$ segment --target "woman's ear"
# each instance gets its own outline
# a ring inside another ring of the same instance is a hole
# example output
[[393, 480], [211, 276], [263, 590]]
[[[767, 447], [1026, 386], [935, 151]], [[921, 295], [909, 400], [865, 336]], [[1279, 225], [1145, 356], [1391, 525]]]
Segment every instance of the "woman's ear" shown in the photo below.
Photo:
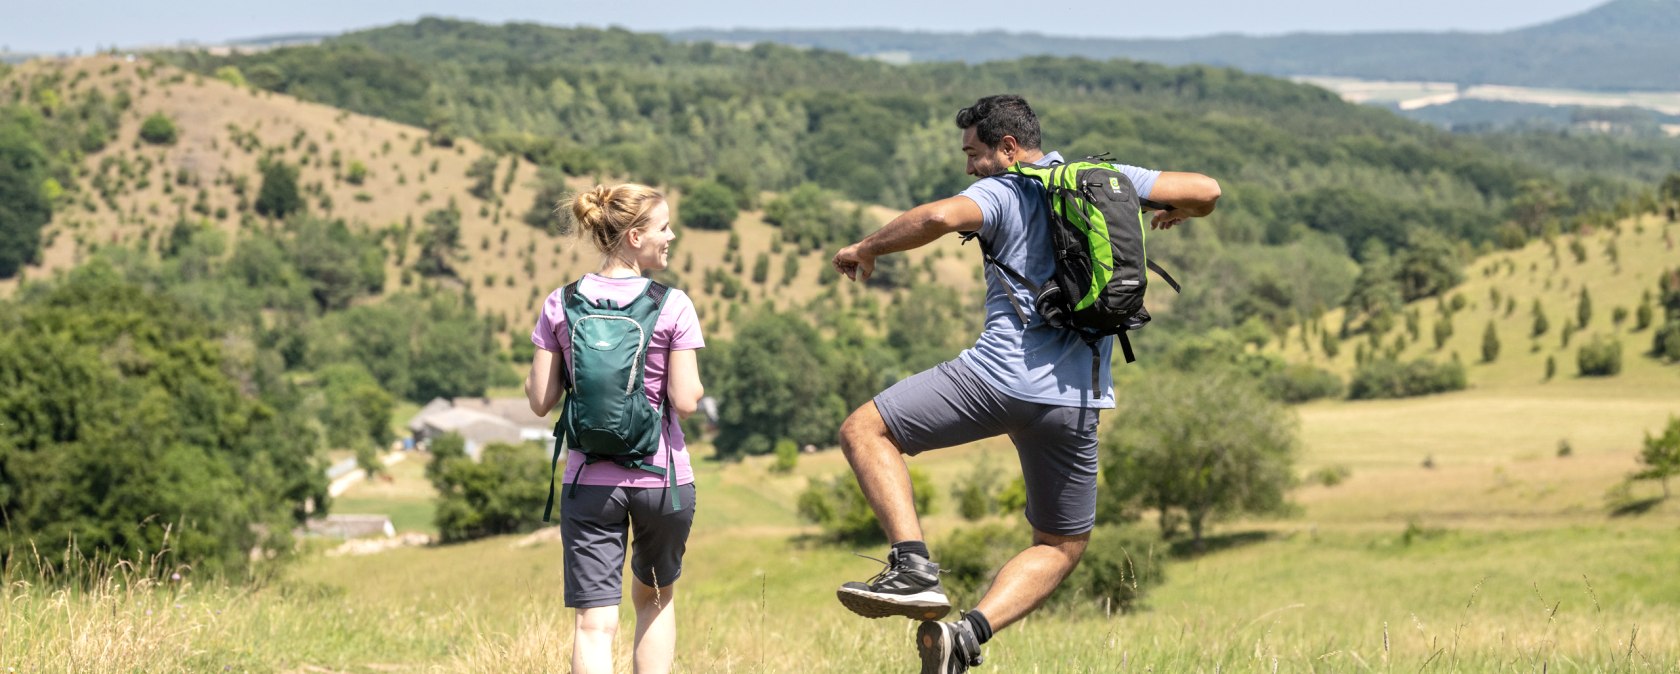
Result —
[[631, 248], [639, 249], [642, 244], [646, 230], [642, 227], [636, 227], [627, 231], [625, 241]]

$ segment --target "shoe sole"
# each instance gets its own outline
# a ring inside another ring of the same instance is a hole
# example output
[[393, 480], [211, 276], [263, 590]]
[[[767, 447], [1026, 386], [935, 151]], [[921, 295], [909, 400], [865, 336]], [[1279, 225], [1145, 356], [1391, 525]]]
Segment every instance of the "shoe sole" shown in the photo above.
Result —
[[917, 646], [921, 662], [921, 674], [948, 674], [966, 672], [966, 666], [949, 667], [953, 660], [953, 655], [950, 651], [951, 641], [947, 639], [942, 625], [937, 622], [923, 622], [918, 628], [916, 638]]
[[902, 617], [920, 620], [939, 620], [950, 612], [951, 606], [945, 596], [926, 593], [920, 595], [902, 596], [871, 593], [842, 587], [837, 592], [837, 597], [841, 604], [856, 614], [867, 618]]

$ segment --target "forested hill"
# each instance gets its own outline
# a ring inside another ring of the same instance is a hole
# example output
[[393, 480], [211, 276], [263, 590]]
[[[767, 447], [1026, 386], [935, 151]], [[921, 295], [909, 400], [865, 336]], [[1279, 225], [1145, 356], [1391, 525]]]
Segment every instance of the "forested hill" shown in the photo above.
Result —
[[[1258, 317], [1281, 322], [1288, 315], [1336, 305], [1352, 282], [1352, 262], [1372, 247], [1450, 249], [1452, 241], [1514, 245], [1547, 229], [1605, 221], [1680, 165], [1680, 150], [1673, 144], [1559, 136], [1457, 137], [1382, 111], [1344, 103], [1321, 89], [1215, 67], [1040, 57], [1005, 62], [892, 65], [826, 51], [761, 44], [746, 49], [679, 42], [620, 30], [562, 29], [521, 23], [501, 27], [438, 18], [345, 35], [317, 45], [220, 58], [203, 53], [178, 53], [168, 59], [207, 74], [232, 65], [255, 86], [361, 112], [426, 126], [436, 137], [468, 136], [572, 175], [621, 175], [682, 190], [705, 184], [723, 184], [743, 207], [756, 204], [762, 191], [783, 192], [807, 183], [862, 201], [898, 207], [953, 194], [969, 182], [962, 174], [952, 114], [978, 96], [1012, 90], [1033, 100], [1046, 128], [1046, 146], [1071, 154], [1110, 152], [1118, 161], [1218, 176], [1226, 187], [1216, 232], [1162, 240], [1164, 255], [1172, 246], [1211, 246], [1211, 250], [1180, 255], [1191, 276], [1205, 269], [1220, 278], [1183, 297], [1178, 309], [1212, 325]], [[1294, 258], [1310, 258], [1321, 276], [1280, 284], [1276, 279], [1304, 276]], [[1433, 236], [1448, 247], [1419, 246]]]
[[1264, 37], [1221, 35], [1183, 39], [1133, 39], [1073, 38], [1025, 33], [929, 33], [876, 30], [696, 30], [671, 33], [674, 40], [737, 43], [769, 42], [817, 47], [860, 55], [910, 59], [916, 62], [1010, 60], [1032, 55], [1083, 56], [1096, 59], [1127, 58], [1170, 64], [1197, 63], [1237, 67], [1248, 71], [1277, 75], [1335, 75], [1387, 80], [1418, 80], [1581, 89], [1674, 91], [1680, 86], [1680, 0], [1615, 0], [1584, 13], [1529, 28], [1491, 34], [1449, 33], [1294, 34]]

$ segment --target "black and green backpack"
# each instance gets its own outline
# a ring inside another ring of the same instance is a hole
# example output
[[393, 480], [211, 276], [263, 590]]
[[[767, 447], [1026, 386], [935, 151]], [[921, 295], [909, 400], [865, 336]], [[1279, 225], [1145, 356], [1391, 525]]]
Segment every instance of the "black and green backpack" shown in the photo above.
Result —
[[[1099, 342], [1110, 335], [1118, 337], [1127, 362], [1136, 361], [1126, 332], [1139, 329], [1151, 320], [1143, 302], [1148, 283], [1145, 269], [1153, 270], [1178, 291], [1179, 283], [1146, 256], [1144, 210], [1170, 210], [1174, 207], [1140, 198], [1130, 179], [1099, 156], [1077, 162], [1040, 165], [1017, 163], [1007, 173], [1035, 181], [1044, 188], [1055, 268], [1051, 278], [1040, 286], [995, 258], [984, 240], [980, 241], [985, 260], [1031, 291], [1036, 312], [1048, 325], [1076, 332], [1093, 351], [1092, 394], [1098, 385]], [[1024, 326], [1031, 322], [1013, 293], [1006, 294]], [[965, 241], [978, 236], [972, 232], [965, 235]]]
[[[578, 293], [576, 281], [566, 286], [561, 296], [570, 335], [572, 361], [562, 374], [566, 397], [554, 433], [559, 443], [551, 463], [551, 483], [543, 520], [549, 521], [554, 502], [554, 479], [560, 456], [569, 448], [583, 453], [586, 465], [604, 461], [665, 476], [668, 488], [675, 472], [648, 462], [659, 450], [667, 409], [663, 402], [656, 408], [648, 403], [644, 380], [647, 354], [669, 288], [650, 279], [646, 290], [623, 308], [611, 299], [589, 300]], [[677, 492], [671, 491], [673, 510], [680, 508]]]

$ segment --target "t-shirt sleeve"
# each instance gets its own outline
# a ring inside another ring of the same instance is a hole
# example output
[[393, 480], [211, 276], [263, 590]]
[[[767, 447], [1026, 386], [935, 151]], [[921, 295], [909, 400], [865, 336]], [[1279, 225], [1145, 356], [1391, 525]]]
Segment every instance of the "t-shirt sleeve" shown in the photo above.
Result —
[[999, 223], [1002, 219], [1003, 206], [1008, 202], [1007, 187], [1000, 178], [985, 178], [974, 183], [958, 195], [970, 198], [975, 202], [982, 212], [982, 224], [979, 234], [987, 241], [993, 240]]
[[1140, 198], [1150, 198], [1154, 184], [1160, 175], [1161, 171], [1122, 164], [1113, 164], [1114, 168], [1126, 175], [1132, 182]]
[[531, 341], [538, 348], [553, 352], [561, 352], [561, 348], [559, 334], [565, 323], [563, 304], [561, 296], [564, 288], [557, 290], [550, 294], [540, 312], [535, 326], [531, 334]]
[[704, 348], [705, 344], [694, 303], [683, 291], [674, 289], [666, 301], [665, 311], [672, 314], [674, 318], [669, 345], [669, 350], [687, 350]]

